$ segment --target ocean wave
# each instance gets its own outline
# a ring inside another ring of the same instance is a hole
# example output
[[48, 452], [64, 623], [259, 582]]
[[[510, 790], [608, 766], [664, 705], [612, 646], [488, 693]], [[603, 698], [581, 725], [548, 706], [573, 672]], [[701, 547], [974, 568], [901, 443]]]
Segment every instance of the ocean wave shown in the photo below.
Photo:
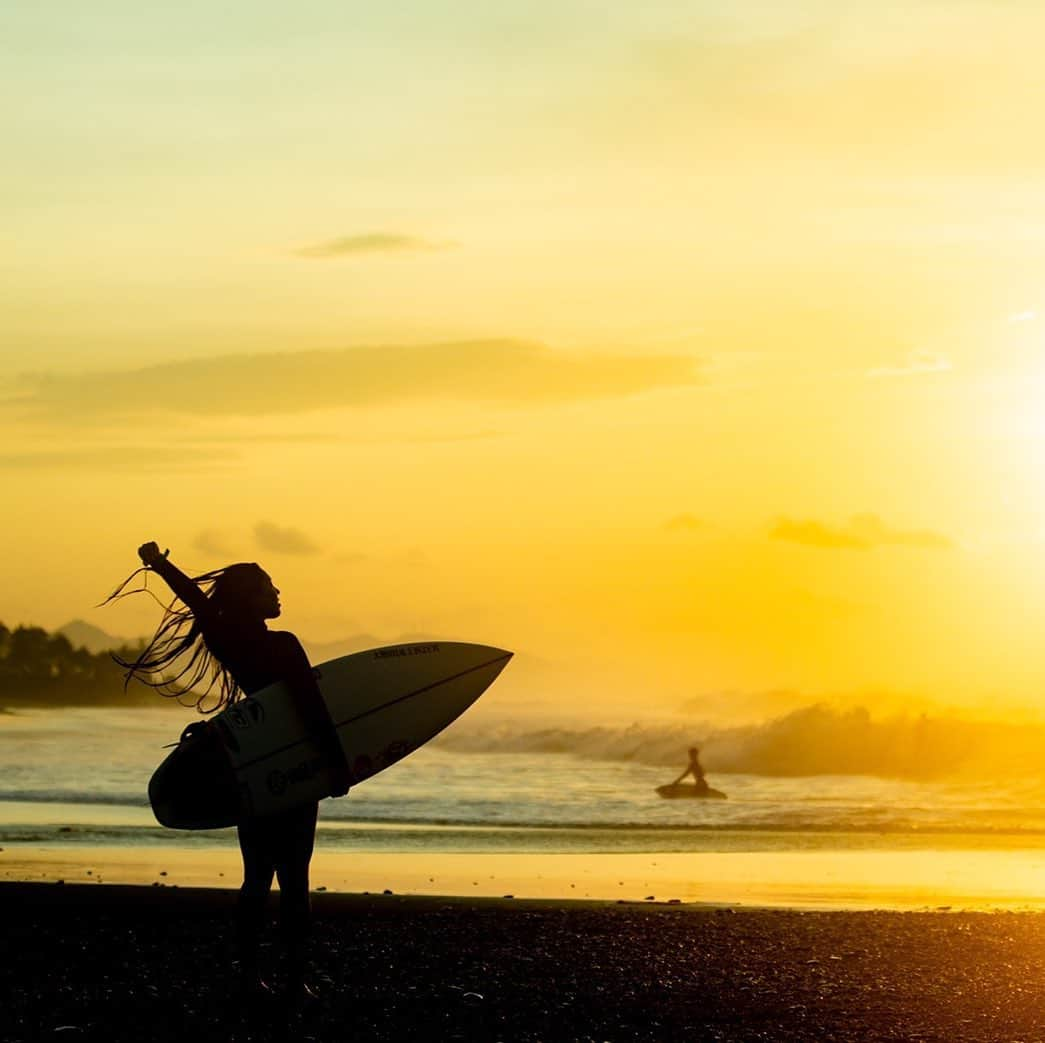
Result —
[[96, 825], [80, 823], [73, 825], [47, 824], [8, 824], [0, 824], [0, 845], [28, 844], [99, 845], [138, 846], [144, 844], [170, 844], [171, 832], [159, 826], [127, 825]]
[[51, 790], [29, 789], [0, 789], [0, 802], [12, 802], [38, 804], [98, 805], [110, 807], [149, 808], [149, 802], [144, 792], [91, 792], [80, 789], [74, 790], [55, 789]]
[[[332, 853], [371, 850], [395, 851], [632, 852], [843, 849], [850, 848], [1045, 848], [1045, 827], [960, 829], [943, 825], [927, 828], [897, 822], [890, 830], [862, 828], [856, 823], [822, 823], [812, 831], [807, 824], [779, 822], [774, 824], [733, 824], [727, 827], [659, 825], [621, 822], [596, 826], [584, 823], [524, 823], [479, 828], [469, 823], [442, 823], [435, 832], [432, 823], [359, 822], [337, 826], [321, 822], [317, 831], [316, 848]], [[157, 826], [95, 826], [82, 824], [70, 827], [8, 824], [0, 826], [0, 847], [13, 852], [19, 846], [156, 848], [158, 857], [171, 848], [236, 849], [236, 830], [173, 831]]]
[[1042, 776], [1045, 771], [1045, 725], [971, 720], [955, 716], [898, 715], [878, 720], [866, 707], [840, 709], [819, 702], [760, 724], [722, 728], [709, 723], [637, 724], [621, 727], [523, 729], [513, 725], [483, 728], [456, 727], [436, 740], [441, 748], [459, 752], [542, 753], [568, 754], [590, 760], [621, 761], [680, 770], [685, 765], [687, 747], [698, 746], [705, 769], [712, 774], [743, 774], [773, 777], [832, 775], [924, 780], [957, 777], [985, 779]]
[[[622, 837], [732, 834], [911, 836], [1045, 837], [1045, 814], [1039, 809], [1025, 815], [1015, 814], [988, 822], [960, 811], [927, 815], [903, 808], [893, 813], [854, 814], [833, 809], [816, 814], [779, 810], [715, 821], [657, 822], [620, 818], [595, 822], [566, 819], [557, 821], [523, 816], [497, 822], [451, 815], [419, 816], [374, 813], [371, 808], [357, 818], [320, 819], [317, 833], [333, 846], [346, 839], [389, 844], [410, 836], [443, 843], [454, 837], [478, 839], [545, 836], [586, 838], [615, 837], [618, 844]], [[202, 831], [172, 831], [155, 823], [94, 823], [88, 820], [0, 823], [0, 843], [168, 843], [173, 836], [203, 843], [216, 836], [234, 837], [234, 827]]]
[[921, 823], [898, 814], [892, 821], [869, 822], [845, 818], [830, 820], [811, 818], [786, 819], [775, 816], [759, 821], [735, 821], [711, 823], [655, 823], [625, 820], [594, 823], [578, 821], [552, 822], [540, 820], [522, 820], [492, 823], [483, 823], [465, 819], [444, 818], [432, 819], [387, 818], [368, 820], [341, 820], [335, 826], [332, 822], [321, 823], [320, 828], [331, 832], [364, 830], [368, 827], [394, 827], [405, 831], [460, 830], [475, 835], [483, 832], [490, 833], [532, 832], [593, 834], [622, 832], [628, 833], [673, 834], [704, 833], [870, 834], [1022, 836], [1045, 836], [1045, 825], [1039, 812], [1033, 825], [1014, 823], [994, 825], [964, 821]]

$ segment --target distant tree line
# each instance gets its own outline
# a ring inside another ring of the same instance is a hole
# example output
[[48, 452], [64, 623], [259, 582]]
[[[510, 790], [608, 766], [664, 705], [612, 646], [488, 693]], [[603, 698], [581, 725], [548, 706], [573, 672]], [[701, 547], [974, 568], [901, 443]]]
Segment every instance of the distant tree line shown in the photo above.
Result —
[[[124, 671], [113, 660], [107, 651], [94, 653], [83, 647], [75, 648], [64, 634], [48, 632], [41, 627], [19, 626], [12, 631], [0, 622], [0, 706], [67, 705], [157, 705], [165, 703], [153, 691], [135, 683], [124, 690]], [[129, 646], [116, 650], [123, 658], [133, 657], [137, 650]]]

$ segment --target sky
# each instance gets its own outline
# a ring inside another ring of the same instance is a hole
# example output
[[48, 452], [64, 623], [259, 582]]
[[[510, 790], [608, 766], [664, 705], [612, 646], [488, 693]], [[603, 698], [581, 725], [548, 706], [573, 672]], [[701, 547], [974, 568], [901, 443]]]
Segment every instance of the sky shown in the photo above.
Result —
[[137, 544], [154, 538], [191, 572], [242, 559], [261, 561], [283, 592], [286, 625], [311, 641], [428, 634], [511, 647], [532, 667], [506, 683], [506, 698], [646, 715], [708, 693], [846, 695], [874, 708], [954, 704], [974, 713], [1038, 715], [1045, 699], [1045, 140], [1036, 130], [1045, 90], [1038, 49], [1045, 11], [1035, 3], [652, 2], [614, 7], [578, 0], [382, 5], [326, 1], [156, 5], [54, 0], [5, 15], [3, 198], [9, 202], [0, 286], [0, 462], [5, 504], [0, 557], [0, 621], [56, 627], [78, 616], [119, 634], [145, 633], [157, 620], [151, 601], [93, 608], [135, 566]]

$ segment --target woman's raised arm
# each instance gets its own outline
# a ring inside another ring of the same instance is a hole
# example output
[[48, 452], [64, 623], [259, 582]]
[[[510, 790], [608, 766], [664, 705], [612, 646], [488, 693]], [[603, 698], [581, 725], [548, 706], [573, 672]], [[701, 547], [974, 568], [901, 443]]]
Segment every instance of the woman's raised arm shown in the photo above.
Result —
[[138, 553], [142, 563], [162, 577], [174, 594], [184, 602], [198, 619], [207, 615], [210, 607], [207, 596], [193, 580], [170, 562], [168, 557], [169, 551], [161, 552], [157, 543], [147, 542], [139, 547]]

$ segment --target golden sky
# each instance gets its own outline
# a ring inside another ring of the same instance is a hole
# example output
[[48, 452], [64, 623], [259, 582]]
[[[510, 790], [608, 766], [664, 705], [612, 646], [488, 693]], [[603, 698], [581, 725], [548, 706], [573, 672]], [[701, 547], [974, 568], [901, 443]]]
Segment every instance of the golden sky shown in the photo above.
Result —
[[0, 562], [0, 620], [56, 626], [78, 615], [119, 633], [143, 632], [156, 617], [150, 605], [90, 610], [133, 566], [137, 543], [154, 538], [194, 571], [245, 558], [262, 561], [283, 591], [287, 624], [308, 639], [429, 633], [517, 648], [549, 671], [547, 693], [587, 709], [615, 700], [640, 712], [710, 691], [863, 692], [992, 708], [1039, 705], [1045, 688], [1045, 141], [1037, 129], [1045, 91], [1040, 53], [1045, 9], [1030, 3], [651, 3], [607, 6], [584, 0], [380, 5], [334, 2], [151, 5], [65, 2], [20, 6], [6, 18], [4, 192], [8, 207], [0, 353], [0, 459], [5, 503]]

